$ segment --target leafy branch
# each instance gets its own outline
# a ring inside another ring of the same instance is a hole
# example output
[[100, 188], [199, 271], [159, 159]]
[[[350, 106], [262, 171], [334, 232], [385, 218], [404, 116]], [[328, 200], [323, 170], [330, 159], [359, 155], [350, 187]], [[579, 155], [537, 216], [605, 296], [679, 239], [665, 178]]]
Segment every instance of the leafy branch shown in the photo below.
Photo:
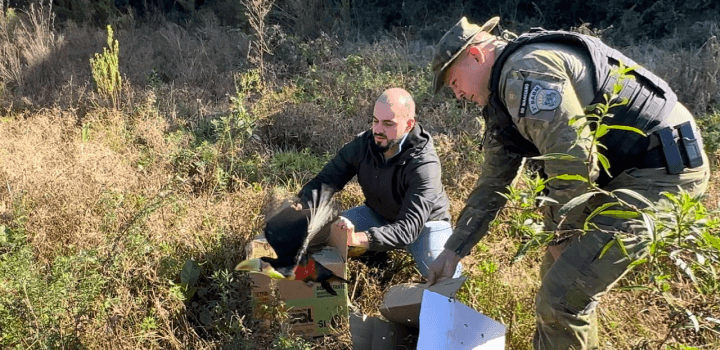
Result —
[[[539, 183], [531, 187], [532, 195], [536, 197], [544, 190], [546, 184], [554, 180], [569, 181], [580, 181], [587, 185], [588, 191], [570, 200], [561, 206], [557, 214], [561, 219], [555, 230], [551, 232], [539, 230], [531, 232], [527, 230], [515, 230], [524, 233], [525, 242], [520, 246], [515, 256], [515, 260], [521, 259], [528, 251], [543, 246], [558, 238], [571, 234], [576, 231], [572, 230], [566, 232], [561, 229], [571, 210], [584, 204], [597, 195], [604, 195], [612, 199], [611, 203], [604, 204], [590, 214], [583, 227], [585, 231], [590, 229], [591, 219], [599, 215], [613, 216], [615, 217], [636, 216], [625, 211], [612, 209], [617, 206], [631, 208], [631, 212], [635, 213], [641, 209], [631, 203], [622, 199], [618, 194], [625, 194], [646, 204], [652, 206], [649, 201], [635, 191], [623, 189], [608, 191], [599, 187], [592, 178], [593, 169], [600, 168], [610, 176], [610, 163], [606, 156], [597, 150], [608, 148], [599, 141], [612, 130], [623, 130], [638, 133], [646, 137], [644, 132], [636, 128], [622, 125], [607, 125], [607, 119], [613, 118], [612, 109], [629, 103], [627, 98], [621, 98], [622, 82], [626, 79], [635, 79], [630, 74], [636, 67], [625, 67], [621, 62], [618, 68], [612, 72], [618, 77], [611, 94], [604, 94], [604, 102], [589, 105], [585, 109], [585, 114], [576, 116], [570, 119], [569, 124], [575, 128], [577, 134], [574, 146], [584, 147], [587, 155], [584, 161], [586, 168], [586, 174], [562, 174], [544, 179], [538, 179]], [[530, 158], [539, 161], [574, 161], [578, 159], [576, 156], [563, 153], [552, 153]], [[503, 195], [511, 205], [517, 204], [516, 191], [512, 186], [508, 186], [507, 193]], [[546, 203], [557, 205], [557, 201], [547, 197], [541, 197], [543, 203], [536, 207], [523, 209], [536, 210]], [[519, 213], [520, 222], [527, 224], [527, 214]], [[509, 221], [515, 221], [517, 217]]]

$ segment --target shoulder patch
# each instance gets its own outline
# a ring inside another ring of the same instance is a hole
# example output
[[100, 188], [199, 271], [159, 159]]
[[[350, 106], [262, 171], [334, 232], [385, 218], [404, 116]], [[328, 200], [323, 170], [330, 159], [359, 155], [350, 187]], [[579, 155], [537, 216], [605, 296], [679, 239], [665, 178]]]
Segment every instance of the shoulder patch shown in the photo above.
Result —
[[527, 104], [531, 114], [536, 114], [540, 111], [548, 111], [555, 110], [560, 104], [562, 97], [559, 91], [551, 88], [547, 90], [539, 85], [535, 85], [527, 96]]
[[534, 73], [525, 71], [521, 71], [516, 74], [510, 76], [505, 87], [505, 92], [506, 104], [511, 115], [516, 119], [524, 118], [545, 121], [552, 121], [554, 118], [555, 110], [560, 107], [562, 102], [563, 82], [554, 77], [550, 79], [543, 74]]

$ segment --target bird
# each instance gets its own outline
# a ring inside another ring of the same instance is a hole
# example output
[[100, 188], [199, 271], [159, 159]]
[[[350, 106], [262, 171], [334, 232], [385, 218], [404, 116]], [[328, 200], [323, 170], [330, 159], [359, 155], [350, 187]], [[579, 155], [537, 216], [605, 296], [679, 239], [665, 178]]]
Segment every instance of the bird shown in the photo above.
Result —
[[322, 230], [336, 214], [331, 201], [333, 191], [322, 185], [319, 196], [317, 190], [313, 190], [311, 202], [307, 204], [309, 209], [297, 209], [291, 205], [287, 205], [267, 220], [264, 230], [264, 234], [267, 241], [276, 253], [277, 258], [265, 257], [244, 260], [237, 265], [235, 270], [253, 273], [260, 273], [274, 279], [285, 280], [301, 280], [308, 284], [319, 283], [330, 295], [337, 295], [330, 283], [338, 281], [345, 283], [350, 283], [315, 260], [311, 254], [322, 248], [327, 242], [330, 230]]

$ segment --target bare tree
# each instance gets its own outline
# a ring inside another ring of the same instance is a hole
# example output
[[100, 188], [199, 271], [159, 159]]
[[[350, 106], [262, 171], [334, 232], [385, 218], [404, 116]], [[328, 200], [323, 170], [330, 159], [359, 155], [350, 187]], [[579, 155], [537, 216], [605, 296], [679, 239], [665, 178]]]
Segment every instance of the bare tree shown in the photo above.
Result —
[[271, 51], [267, 44], [266, 37], [266, 31], [265, 20], [272, 7], [275, 0], [240, 0], [246, 9], [246, 14], [250, 24], [255, 32], [256, 36], [256, 40], [250, 42], [250, 48], [248, 52], [249, 57], [258, 67], [260, 71], [260, 75], [264, 80], [264, 54], [266, 53], [271, 54]]

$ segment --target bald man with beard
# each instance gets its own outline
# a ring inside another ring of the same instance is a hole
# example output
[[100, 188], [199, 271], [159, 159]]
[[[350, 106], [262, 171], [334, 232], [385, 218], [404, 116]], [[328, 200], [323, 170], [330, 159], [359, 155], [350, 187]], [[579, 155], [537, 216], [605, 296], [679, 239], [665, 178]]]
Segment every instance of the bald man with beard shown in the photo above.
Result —
[[[435, 151], [431, 135], [415, 119], [415, 104], [411, 95], [402, 88], [392, 88], [383, 92], [375, 103], [371, 129], [362, 133], [341, 148], [316, 177], [303, 187], [299, 194], [300, 203], [306, 203], [310, 200], [312, 191], [320, 188], [324, 184], [335, 192], [340, 191], [355, 175], [365, 197], [364, 204], [345, 211], [337, 225], [348, 231], [348, 245], [351, 256], [359, 256], [371, 252], [384, 252], [395, 249], [404, 249], [411, 253], [421, 274], [426, 278], [429, 264], [439, 255], [452, 231], [449, 212], [449, 200], [442, 186], [440, 161]], [[461, 270], [459, 263], [453, 276], [458, 277]]]

